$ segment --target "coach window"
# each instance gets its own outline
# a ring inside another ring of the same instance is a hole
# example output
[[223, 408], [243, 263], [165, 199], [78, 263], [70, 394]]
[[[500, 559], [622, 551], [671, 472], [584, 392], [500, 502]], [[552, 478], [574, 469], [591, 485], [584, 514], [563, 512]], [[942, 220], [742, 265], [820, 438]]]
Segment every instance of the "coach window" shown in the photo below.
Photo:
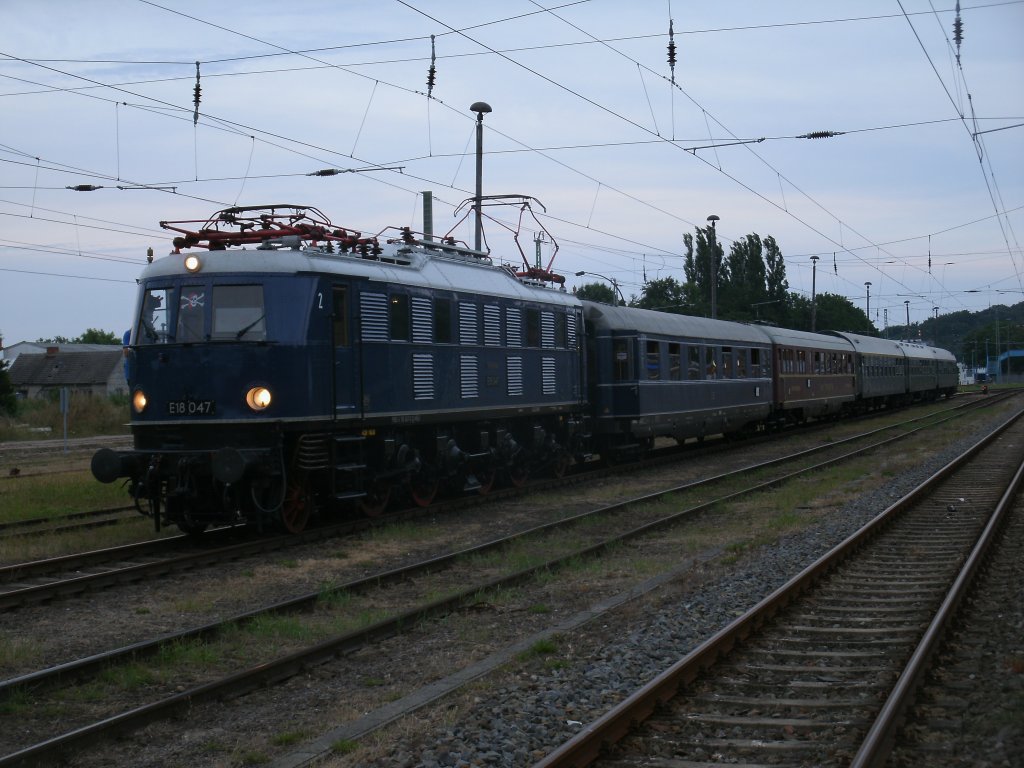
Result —
[[758, 378], [762, 377], [762, 374], [760, 360], [760, 349], [756, 348], [752, 348], [750, 351], [751, 376], [754, 378]]
[[700, 347], [696, 346], [688, 346], [688, 380], [697, 380], [701, 379], [701, 370]]
[[526, 347], [541, 347], [540, 311], [538, 309], [527, 309], [526, 310]]
[[679, 343], [668, 343], [668, 353], [669, 379], [677, 381], [682, 379], [680, 346]]
[[705, 375], [707, 379], [713, 379], [717, 378], [716, 348], [709, 346], [705, 348]]
[[451, 343], [452, 339], [452, 304], [450, 299], [444, 298], [434, 298], [434, 318], [433, 339], [435, 343], [444, 344]]
[[648, 380], [659, 380], [661, 376], [660, 349], [660, 342], [648, 340], [646, 343], [646, 375]]
[[748, 350], [744, 348], [736, 349], [735, 364], [735, 374], [736, 378], [747, 378], [747, 354]]
[[731, 379], [733, 375], [733, 351], [731, 347], [722, 347], [722, 374], [721, 378], [726, 379]]
[[410, 337], [410, 325], [409, 296], [402, 294], [394, 294], [390, 297], [389, 306], [389, 329], [390, 339], [394, 341], [408, 341]]
[[555, 347], [564, 349], [568, 347], [568, 342], [567, 319], [566, 315], [559, 311], [555, 316]]
[[202, 286], [183, 286], [181, 290], [177, 326], [174, 342], [185, 343], [203, 340], [204, 320], [204, 312], [207, 301], [206, 292]]
[[613, 342], [613, 377], [614, 381], [627, 381], [630, 379], [629, 372], [629, 366], [628, 343], [627, 339], [615, 339]]

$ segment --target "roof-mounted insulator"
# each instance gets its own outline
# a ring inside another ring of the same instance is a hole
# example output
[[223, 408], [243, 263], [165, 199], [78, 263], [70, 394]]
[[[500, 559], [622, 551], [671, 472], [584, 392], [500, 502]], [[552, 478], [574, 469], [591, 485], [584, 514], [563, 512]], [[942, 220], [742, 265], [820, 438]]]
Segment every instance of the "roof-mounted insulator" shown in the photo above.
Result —
[[846, 132], [838, 131], [817, 131], [797, 136], [794, 138], [809, 139], [816, 139], [829, 138], [842, 135]]
[[957, 1], [955, 10], [956, 14], [953, 25], [954, 35], [953, 35], [957, 50], [956, 55], [958, 66], [960, 65], [960, 48], [963, 38], [963, 24], [960, 15], [960, 3]]
[[428, 72], [427, 82], [428, 92], [428, 97], [432, 97], [432, 92], [436, 78], [436, 71], [435, 40], [435, 36], [431, 34], [431, 63]]
[[670, 67], [671, 77], [671, 81], [674, 86], [675, 82], [676, 49], [676, 47], [674, 40], [673, 22], [670, 18], [668, 51], [668, 63]]
[[67, 186], [66, 189], [74, 191], [87, 192], [94, 191], [105, 188], [101, 186], [87, 184], [82, 184], [74, 186]]
[[199, 115], [199, 107], [201, 99], [200, 70], [200, 61], [195, 61], [196, 71], [196, 83], [194, 87], [194, 113], [193, 117], [195, 126], [197, 124]]

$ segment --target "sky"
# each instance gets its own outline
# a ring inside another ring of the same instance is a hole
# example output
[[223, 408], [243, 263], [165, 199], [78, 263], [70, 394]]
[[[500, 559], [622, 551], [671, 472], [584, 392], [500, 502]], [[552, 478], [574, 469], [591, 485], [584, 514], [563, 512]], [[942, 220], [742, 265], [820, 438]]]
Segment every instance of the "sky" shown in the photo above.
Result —
[[[943, 0], [724, 0], [720, 2], [569, 0], [396, 0], [210, 2], [206, 0], [4, 0], [0, 5], [0, 330], [4, 344], [128, 328], [147, 248], [167, 254], [172, 236], [159, 221], [201, 222], [224, 207], [288, 203], [316, 207], [336, 225], [373, 235], [403, 225], [422, 231], [422, 191], [434, 197], [433, 229], [473, 244], [473, 228], [463, 203], [475, 194], [475, 103], [483, 101], [483, 194], [523, 195], [546, 232], [539, 257], [572, 286], [614, 280], [626, 297], [640, 294], [646, 279], [683, 279], [684, 237], [717, 215], [716, 232], [725, 249], [750, 233], [774, 237], [783, 253], [791, 291], [840, 294], [868, 312], [877, 329], [1024, 300], [1024, 0], [960, 3], [961, 41], [954, 39], [955, 2]], [[484, 224], [486, 244], [498, 262], [535, 262], [539, 225], [516, 206], [494, 206]], [[200, 101], [194, 104], [198, 61]]]

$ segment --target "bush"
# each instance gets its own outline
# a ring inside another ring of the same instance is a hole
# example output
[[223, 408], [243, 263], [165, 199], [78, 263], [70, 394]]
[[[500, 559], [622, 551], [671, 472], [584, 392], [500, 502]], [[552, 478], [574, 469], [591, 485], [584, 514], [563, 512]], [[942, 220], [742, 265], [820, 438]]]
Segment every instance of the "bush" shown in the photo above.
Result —
[[[102, 397], [72, 392], [67, 420], [69, 437], [85, 437], [99, 435], [129, 435], [127, 424], [129, 420], [128, 399], [125, 395]], [[0, 441], [22, 440], [63, 437], [64, 417], [60, 411], [59, 394], [52, 392], [52, 396], [28, 400], [17, 400], [17, 407], [12, 417], [0, 418]], [[48, 428], [48, 433], [39, 432]]]

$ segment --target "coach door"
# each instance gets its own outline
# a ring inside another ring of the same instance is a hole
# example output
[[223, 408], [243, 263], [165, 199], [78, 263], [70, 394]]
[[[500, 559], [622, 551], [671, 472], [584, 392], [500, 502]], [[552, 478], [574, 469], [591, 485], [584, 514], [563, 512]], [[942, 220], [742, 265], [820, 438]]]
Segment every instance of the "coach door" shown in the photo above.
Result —
[[350, 292], [347, 286], [336, 286], [332, 288], [331, 300], [332, 342], [334, 361], [334, 418], [343, 420], [360, 416], [360, 406], [361, 398], [358, 356], [354, 342], [354, 336], [349, 308]]

